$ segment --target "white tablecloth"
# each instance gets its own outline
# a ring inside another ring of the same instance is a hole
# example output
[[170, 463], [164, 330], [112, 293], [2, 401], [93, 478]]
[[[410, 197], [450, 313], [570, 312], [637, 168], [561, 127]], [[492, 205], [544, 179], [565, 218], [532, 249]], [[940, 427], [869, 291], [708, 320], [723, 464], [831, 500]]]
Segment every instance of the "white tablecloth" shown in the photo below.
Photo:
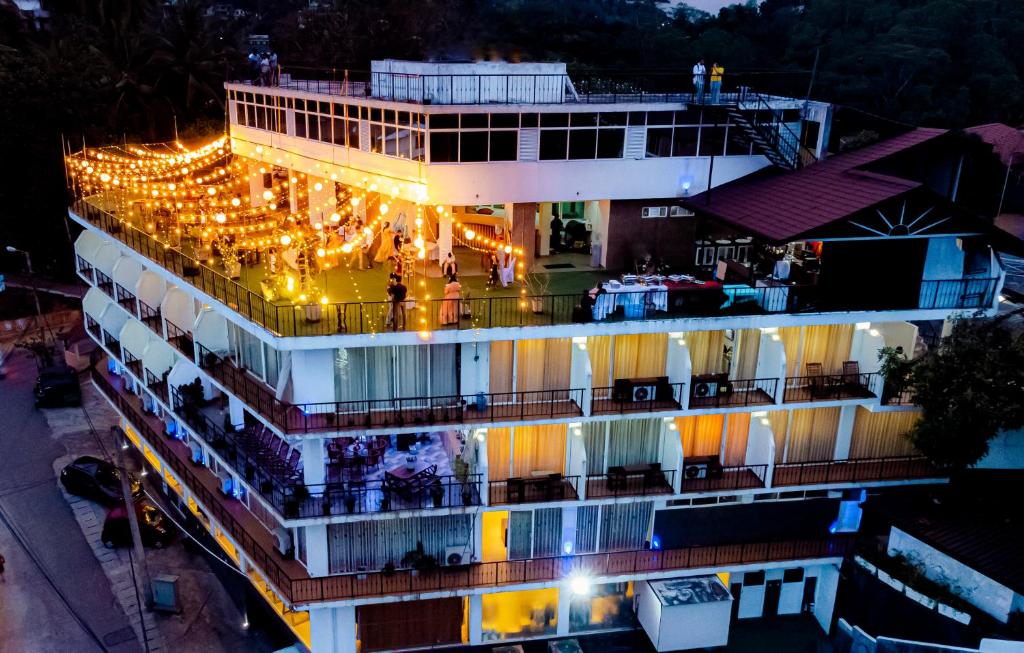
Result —
[[602, 320], [619, 306], [623, 306], [627, 317], [643, 315], [648, 305], [657, 310], [667, 310], [668, 300], [668, 289], [665, 285], [649, 286], [637, 284], [625, 285], [613, 288], [604, 283], [602, 286], [606, 292], [597, 296], [593, 311], [593, 319]]

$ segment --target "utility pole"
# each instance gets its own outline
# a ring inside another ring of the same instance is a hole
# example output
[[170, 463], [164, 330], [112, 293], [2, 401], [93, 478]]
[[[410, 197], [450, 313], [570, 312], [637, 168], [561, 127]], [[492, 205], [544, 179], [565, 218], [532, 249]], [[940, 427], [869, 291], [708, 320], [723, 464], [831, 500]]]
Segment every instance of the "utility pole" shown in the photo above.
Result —
[[43, 316], [30, 256], [29, 252], [8, 245], [5, 250], [10, 253], [19, 253], [24, 257], [35, 306], [40, 338], [41, 342], [45, 345], [45, 332], [47, 329], [47, 325]]
[[[111, 432], [114, 437], [118, 456], [118, 467], [120, 475], [121, 490], [123, 495], [133, 543], [133, 549], [132, 553], [133, 563], [137, 562], [141, 569], [141, 576], [143, 600], [147, 610], [151, 609], [153, 602], [152, 588], [144, 551], [139, 524], [127, 468], [125, 464], [125, 458], [124, 451], [127, 447], [127, 436], [116, 426], [111, 426]], [[145, 624], [141, 624], [142, 628], [145, 629]]]

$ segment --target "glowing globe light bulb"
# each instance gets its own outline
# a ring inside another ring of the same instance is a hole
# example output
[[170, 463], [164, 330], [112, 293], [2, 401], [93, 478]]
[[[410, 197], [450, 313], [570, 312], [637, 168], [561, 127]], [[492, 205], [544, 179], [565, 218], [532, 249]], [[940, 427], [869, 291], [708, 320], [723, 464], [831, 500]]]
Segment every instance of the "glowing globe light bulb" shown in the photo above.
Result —
[[274, 194], [270, 189], [263, 191], [262, 196], [264, 200], [271, 200], [274, 196]]
[[289, 235], [285, 234], [280, 237], [280, 243], [285, 246], [289, 245], [292, 241], [291, 237]]
[[465, 230], [465, 235], [466, 239], [470, 241], [474, 240], [474, 239], [476, 235], [474, 231], [470, 229]]
[[241, 201], [240, 199], [236, 197], [237, 198], [232, 198], [231, 203], [232, 206], [237, 207], [240, 205]]
[[214, 217], [215, 221], [222, 224], [226, 221], [226, 215], [223, 213], [218, 213], [214, 215]]
[[389, 209], [388, 205], [386, 203], [382, 203], [380, 206], [379, 210], [381, 215], [385, 215], [388, 213]]

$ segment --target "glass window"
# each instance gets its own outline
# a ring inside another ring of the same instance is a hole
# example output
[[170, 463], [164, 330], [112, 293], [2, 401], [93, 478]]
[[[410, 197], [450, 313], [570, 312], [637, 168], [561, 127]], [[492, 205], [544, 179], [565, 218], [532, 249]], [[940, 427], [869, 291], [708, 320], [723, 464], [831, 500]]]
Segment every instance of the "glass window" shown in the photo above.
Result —
[[459, 136], [458, 132], [432, 132], [429, 134], [430, 144], [430, 162], [454, 162], [458, 161], [458, 146]]
[[701, 129], [700, 156], [722, 155], [724, 150], [725, 132], [725, 128], [717, 126], [703, 126]]
[[296, 111], [295, 114], [295, 128], [296, 136], [304, 138], [306, 137], [306, 122], [305, 118], [306, 114], [301, 112]]
[[675, 125], [699, 125], [701, 121], [701, 112], [700, 108], [691, 107], [684, 110], [675, 112]]
[[344, 117], [344, 105], [336, 103], [332, 105], [333, 115], [337, 117]]
[[671, 125], [673, 121], [673, 112], [665, 111], [659, 112], [648, 112], [647, 117], [647, 125]]
[[265, 107], [261, 106], [255, 107], [256, 111], [256, 127], [260, 129], [266, 129], [266, 122]]
[[600, 584], [595, 585], [590, 592], [583, 595], [574, 594], [570, 600], [569, 621], [569, 633], [634, 627], [636, 621], [633, 607], [633, 583]]
[[490, 153], [489, 160], [494, 161], [513, 161], [517, 159], [517, 140], [518, 132], [513, 130], [507, 131], [494, 131], [490, 132]]
[[783, 583], [802, 582], [804, 578], [804, 572], [803, 568], [796, 568], [792, 569], [786, 569], [783, 573]]
[[624, 141], [625, 129], [620, 128], [618, 129], [604, 129], [598, 130], [598, 135], [597, 158], [605, 159], [612, 158], [622, 158], [624, 151]]
[[751, 151], [751, 147], [750, 142], [745, 138], [741, 129], [735, 125], [730, 125], [727, 130], [726, 155], [749, 155]]
[[564, 113], [549, 113], [549, 114], [540, 114], [540, 127], [563, 127], [568, 125], [568, 114]]
[[399, 111], [397, 115], [397, 124], [402, 125], [410, 125], [410, 116], [409, 112], [405, 111]]
[[333, 118], [333, 144], [341, 146], [345, 145], [346, 121], [341, 118]]
[[411, 158], [418, 161], [423, 161], [425, 152], [424, 147], [424, 132], [419, 130], [415, 130], [411, 132], [412, 137], [411, 150]]
[[461, 131], [460, 148], [460, 161], [465, 162], [474, 162], [487, 161], [488, 133], [484, 131]]
[[490, 126], [493, 128], [515, 128], [519, 126], [519, 118], [518, 114], [512, 113], [499, 113], [490, 115]]
[[671, 156], [672, 128], [647, 128], [646, 153], [646, 157], [666, 157]]
[[404, 128], [399, 128], [394, 131], [397, 145], [396, 146], [398, 153], [397, 155], [403, 158], [410, 158], [411, 142], [411, 130]]
[[329, 115], [331, 111], [330, 107], [330, 103], [326, 102], [318, 102], [318, 109], [319, 113]]
[[573, 113], [570, 117], [570, 123], [572, 127], [589, 126], [593, 126], [597, 124], [598, 114], [594, 113]]
[[331, 125], [332, 119], [328, 116], [321, 116], [319, 120], [320, 130], [320, 140], [327, 142], [331, 142]]
[[308, 138], [312, 140], [319, 140], [319, 123], [318, 116], [314, 114], [307, 114], [307, 130]]
[[430, 129], [454, 129], [458, 128], [458, 114], [438, 114], [430, 116]]
[[599, 117], [599, 125], [625, 126], [627, 122], [627, 118], [628, 114], [625, 112], [616, 112], [612, 113], [601, 113]]
[[375, 122], [383, 122], [382, 116], [383, 118], [382, 110], [378, 108], [371, 108], [369, 114], [369, 120]]
[[425, 119], [423, 114], [417, 113], [411, 113], [411, 126], [421, 128], [425, 127]]
[[564, 160], [566, 157], [567, 139], [568, 130], [540, 130], [539, 160]]
[[646, 112], [629, 112], [629, 125], [633, 126], [644, 125], [646, 124]]
[[397, 128], [392, 126], [386, 126], [384, 129], [384, 154], [391, 156], [399, 156]]
[[348, 147], [355, 148], [360, 148], [359, 120], [347, 120], [348, 128]]
[[482, 628], [484, 641], [492, 641], [555, 634], [558, 608], [558, 588], [484, 594], [482, 598]]
[[384, 118], [383, 122], [390, 124], [397, 124], [397, 111], [392, 109], [386, 109], [384, 112]]
[[674, 131], [673, 147], [672, 156], [696, 156], [697, 152], [699, 129], [698, 127], [676, 127]]
[[483, 113], [478, 114], [461, 114], [461, 126], [463, 129], [472, 128], [487, 128], [488, 124], [488, 115]]
[[370, 151], [376, 153], [383, 153], [383, 140], [384, 134], [382, 125], [371, 123], [370, 126]]
[[245, 105], [241, 103], [236, 102], [235, 107], [236, 122], [243, 125], [246, 124], [245, 119]]
[[538, 114], [534, 113], [525, 113], [521, 115], [521, 127], [538, 127]]
[[569, 131], [569, 159], [595, 159], [597, 135], [597, 129], [575, 129]]

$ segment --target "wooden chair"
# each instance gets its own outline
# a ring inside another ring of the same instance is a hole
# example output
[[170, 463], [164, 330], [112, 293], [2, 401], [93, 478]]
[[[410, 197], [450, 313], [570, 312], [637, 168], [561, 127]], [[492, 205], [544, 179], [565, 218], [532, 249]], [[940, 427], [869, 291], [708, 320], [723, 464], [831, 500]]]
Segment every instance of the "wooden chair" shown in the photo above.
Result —
[[821, 397], [825, 394], [827, 386], [827, 380], [824, 375], [822, 363], [806, 363], [806, 372], [808, 379], [808, 387], [811, 398]]
[[852, 390], [860, 387], [860, 378], [859, 363], [856, 361], [844, 361], [842, 374], [840, 380], [843, 387]]
[[506, 480], [507, 496], [507, 503], [523, 503], [525, 496], [525, 479], [518, 477], [511, 477]]

